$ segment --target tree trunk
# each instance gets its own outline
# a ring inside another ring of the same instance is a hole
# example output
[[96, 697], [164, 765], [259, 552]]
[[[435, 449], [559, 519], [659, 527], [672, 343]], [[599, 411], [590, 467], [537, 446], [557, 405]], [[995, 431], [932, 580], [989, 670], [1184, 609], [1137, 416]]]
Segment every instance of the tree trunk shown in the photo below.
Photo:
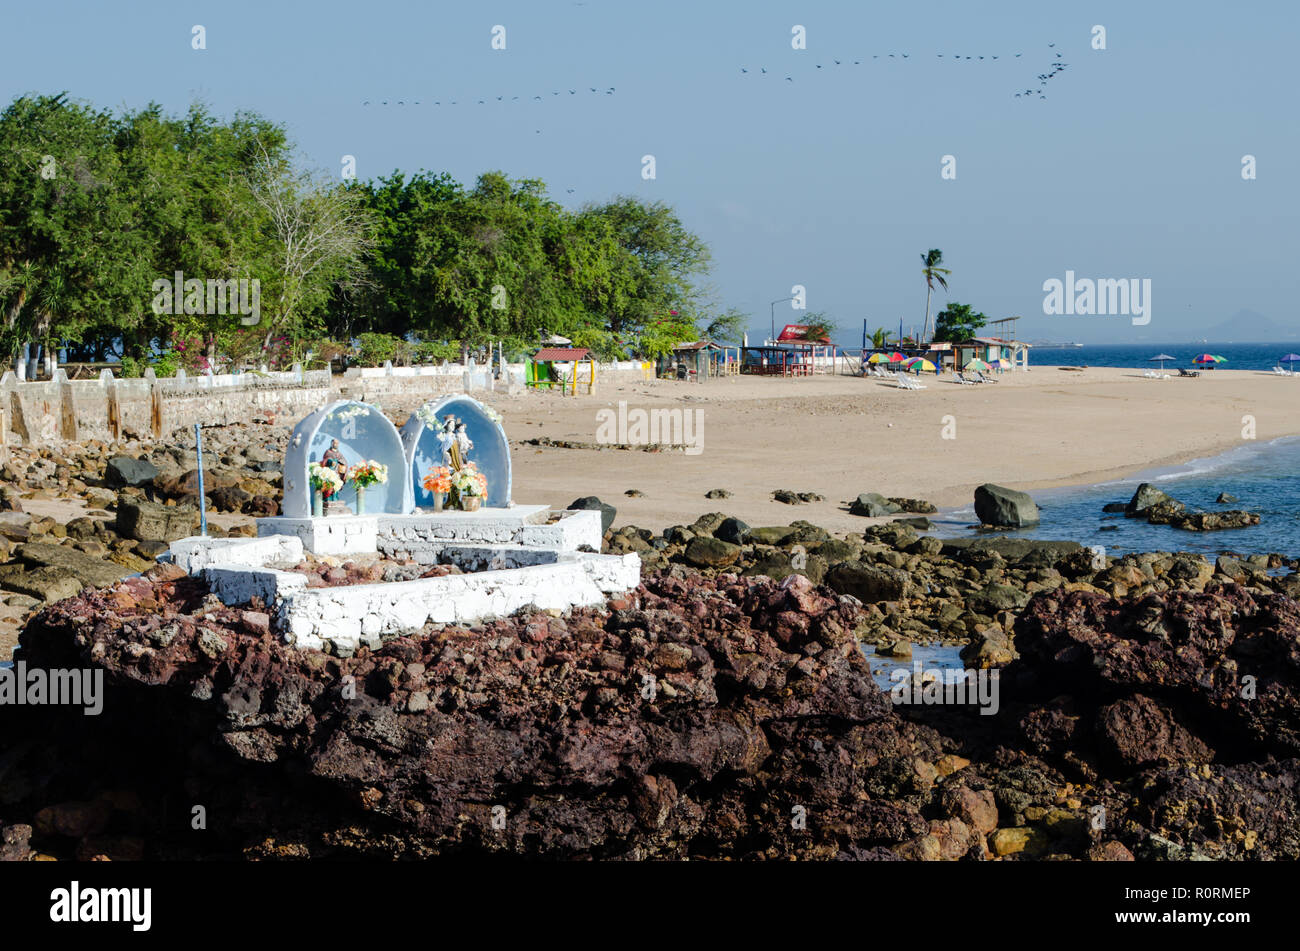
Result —
[[927, 285], [927, 296], [925, 318], [922, 334], [922, 338], [928, 338], [929, 330], [929, 315], [931, 300], [932, 289]]

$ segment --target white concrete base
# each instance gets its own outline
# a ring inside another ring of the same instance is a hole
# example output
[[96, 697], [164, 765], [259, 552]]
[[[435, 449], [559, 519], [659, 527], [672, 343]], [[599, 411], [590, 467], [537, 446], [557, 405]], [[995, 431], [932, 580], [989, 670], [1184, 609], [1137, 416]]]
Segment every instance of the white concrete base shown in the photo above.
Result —
[[340, 515], [306, 518], [273, 517], [256, 519], [258, 537], [264, 538], [276, 535], [296, 536], [304, 549], [318, 555], [339, 555], [373, 553], [377, 551], [376, 541], [380, 516], [373, 515], [349, 516]]
[[418, 632], [426, 623], [473, 624], [490, 617], [504, 617], [526, 606], [562, 610], [578, 606], [603, 604], [609, 592], [627, 590], [639, 583], [640, 563], [636, 556], [564, 555], [554, 564], [456, 575], [392, 584], [357, 585], [297, 590], [277, 601], [276, 624], [298, 648], [330, 649], [347, 654], [362, 644], [377, 646], [384, 637]]
[[174, 563], [192, 575], [209, 566], [230, 565], [261, 567], [271, 563], [297, 563], [303, 559], [303, 544], [298, 537], [291, 535], [271, 535], [257, 538], [217, 538], [201, 536], [192, 536], [172, 542], [168, 551], [157, 560]]

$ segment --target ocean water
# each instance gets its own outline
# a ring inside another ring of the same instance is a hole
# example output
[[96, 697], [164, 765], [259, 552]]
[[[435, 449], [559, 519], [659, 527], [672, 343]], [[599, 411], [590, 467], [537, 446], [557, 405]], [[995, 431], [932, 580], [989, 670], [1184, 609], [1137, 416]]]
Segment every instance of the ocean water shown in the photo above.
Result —
[[[1212, 556], [1225, 553], [1248, 554], [1279, 553], [1289, 558], [1300, 557], [1300, 437], [1287, 437], [1267, 442], [1249, 442], [1220, 455], [1192, 461], [1184, 465], [1148, 470], [1125, 480], [1030, 492], [1040, 508], [1040, 524], [1032, 528], [996, 534], [1049, 539], [1077, 540], [1084, 545], [1103, 545], [1110, 555], [1136, 551], [1190, 551]], [[1140, 482], [1151, 482], [1194, 510], [1243, 509], [1261, 514], [1259, 526], [1211, 532], [1194, 532], [1101, 512], [1105, 503], [1128, 501]], [[975, 520], [973, 504], [945, 511], [932, 518], [939, 536], [972, 536], [981, 533], [971, 527]], [[1238, 502], [1220, 505], [1215, 500], [1221, 491], [1237, 496]]]
[[[1283, 355], [1300, 354], [1300, 341], [1277, 343], [1252, 344], [1242, 343], [1213, 343], [1090, 345], [1074, 348], [1032, 347], [1029, 356], [1030, 366], [1075, 366], [1157, 368], [1160, 364], [1147, 362], [1149, 357], [1164, 353], [1177, 359], [1165, 362], [1165, 369], [1181, 367], [1205, 369], [1208, 365], [1193, 364], [1194, 358], [1206, 352], [1227, 358], [1227, 363], [1213, 365], [1225, 369], [1270, 371]], [[1293, 364], [1282, 364], [1283, 368], [1300, 369], [1300, 361]]]

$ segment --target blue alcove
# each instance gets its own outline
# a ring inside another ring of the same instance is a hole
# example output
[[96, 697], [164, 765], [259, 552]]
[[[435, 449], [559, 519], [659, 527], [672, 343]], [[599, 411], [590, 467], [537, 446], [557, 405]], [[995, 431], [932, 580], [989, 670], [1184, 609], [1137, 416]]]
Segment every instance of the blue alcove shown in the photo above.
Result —
[[[293, 432], [285, 456], [282, 514], [287, 517], [304, 518], [311, 516], [311, 491], [308, 469], [310, 462], [319, 462], [335, 438], [348, 466], [352, 467], [364, 460], [373, 460], [388, 466], [388, 482], [371, 486], [366, 489], [366, 514], [405, 514], [413, 510], [409, 472], [401, 437], [396, 428], [376, 406], [351, 400], [335, 401], [299, 421]], [[349, 481], [336, 497], [356, 512], [355, 486]]]
[[488, 507], [505, 507], [511, 504], [512, 465], [508, 443], [497, 413], [471, 397], [464, 395], [450, 395], [425, 404], [411, 416], [401, 429], [401, 439], [405, 448], [409, 477], [415, 506], [432, 509], [433, 499], [421, 484], [430, 470], [441, 463], [442, 451], [435, 434], [447, 417], [452, 416], [465, 423], [466, 433], [473, 445], [467, 457], [487, 478], [488, 490], [484, 505]]

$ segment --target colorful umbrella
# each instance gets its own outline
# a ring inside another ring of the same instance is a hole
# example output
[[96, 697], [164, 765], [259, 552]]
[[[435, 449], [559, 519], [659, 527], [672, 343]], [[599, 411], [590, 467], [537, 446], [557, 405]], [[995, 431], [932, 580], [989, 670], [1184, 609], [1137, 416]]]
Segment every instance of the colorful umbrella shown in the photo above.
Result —
[[1226, 358], [1220, 356], [1207, 353], [1203, 353], [1195, 358], [1193, 362], [1200, 364], [1210, 364], [1227, 362]]
[[1000, 358], [991, 362], [991, 367], [995, 369], [1009, 369], [1013, 367], [1013, 364], [1004, 358]]
[[914, 370], [919, 369], [926, 372], [933, 372], [936, 368], [935, 364], [928, 360], [922, 357], [916, 356], [905, 361], [903, 365], [910, 370]]
[[897, 362], [901, 362], [906, 359], [905, 355], [896, 351], [889, 355], [889, 362], [893, 363]]
[[868, 363], [873, 364], [885, 363], [890, 361], [890, 357], [886, 354], [877, 352], [872, 354], [867, 361]]
[[977, 357], [969, 361], [963, 368], [965, 370], [972, 370], [981, 371], [991, 369], [990, 364]]

